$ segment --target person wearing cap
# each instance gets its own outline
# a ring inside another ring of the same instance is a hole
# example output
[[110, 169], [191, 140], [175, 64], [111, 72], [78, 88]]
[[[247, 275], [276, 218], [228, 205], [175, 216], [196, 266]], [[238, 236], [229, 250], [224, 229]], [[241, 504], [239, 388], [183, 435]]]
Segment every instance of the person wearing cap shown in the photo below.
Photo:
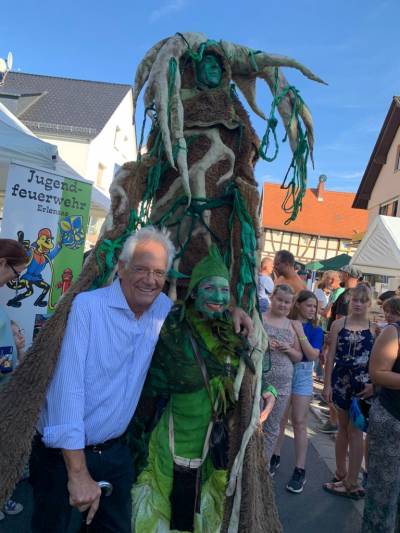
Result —
[[[167, 233], [151, 227], [144, 227], [126, 240], [118, 261], [118, 277], [110, 286], [78, 294], [74, 300], [69, 316], [56, 369], [49, 386], [33, 443], [30, 465], [30, 478], [33, 488], [34, 506], [31, 527], [33, 533], [64, 533], [68, 530], [73, 506], [83, 513], [83, 521], [95, 531], [131, 532], [131, 490], [134, 478], [132, 457], [124, 435], [136, 408], [162, 325], [171, 309], [173, 303], [162, 291], [175, 254], [175, 249]], [[111, 495], [102, 497], [98, 481], [109, 481], [113, 487]]]
[[[133, 505], [132, 531], [219, 531], [222, 523], [227, 475], [227, 441], [220, 442], [216, 449], [213, 431], [217, 420], [223, 420], [227, 427], [229, 418], [238, 396], [233, 393], [235, 380], [241, 360], [254, 373], [247, 340], [235, 333], [228, 308], [230, 299], [229, 273], [216, 246], [212, 245], [208, 254], [193, 269], [185, 301], [173, 307], [162, 328], [145, 384], [141, 402], [134, 420], [134, 435], [141, 434], [136, 428], [143, 428], [148, 415], [140, 407], [148, 405], [150, 398], [164, 397], [164, 410], [155, 422], [150, 422], [150, 434], [142, 434], [141, 441], [148, 444], [137, 457], [137, 466], [141, 471], [132, 491]], [[266, 408], [272, 408], [276, 391], [265, 383], [262, 390]]]

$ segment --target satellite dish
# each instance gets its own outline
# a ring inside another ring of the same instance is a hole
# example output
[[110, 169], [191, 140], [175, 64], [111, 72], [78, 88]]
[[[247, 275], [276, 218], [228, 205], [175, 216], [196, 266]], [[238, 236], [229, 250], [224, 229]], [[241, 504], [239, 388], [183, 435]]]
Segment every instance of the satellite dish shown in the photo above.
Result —
[[4, 74], [7, 70], [7, 65], [4, 59], [2, 58], [0, 58], [0, 74]]
[[7, 56], [7, 64], [8, 70], [11, 70], [13, 65], [13, 56], [12, 52], [9, 52]]

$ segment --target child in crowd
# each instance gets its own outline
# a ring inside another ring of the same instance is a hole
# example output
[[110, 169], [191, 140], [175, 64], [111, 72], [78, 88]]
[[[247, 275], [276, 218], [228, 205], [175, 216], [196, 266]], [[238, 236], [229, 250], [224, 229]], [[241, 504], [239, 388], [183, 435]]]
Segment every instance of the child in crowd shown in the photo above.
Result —
[[291, 396], [289, 404], [281, 422], [281, 432], [271, 460], [271, 470], [273, 475], [280, 464], [280, 450], [283, 443], [285, 428], [290, 408], [294, 434], [295, 454], [295, 467], [291, 478], [286, 487], [288, 491], [295, 493], [302, 493], [305, 482], [305, 464], [308, 444], [307, 433], [307, 418], [313, 391], [313, 379], [312, 375], [314, 362], [319, 356], [323, 345], [324, 335], [322, 328], [317, 325], [318, 317], [318, 301], [316, 295], [310, 291], [302, 290], [296, 297], [290, 317], [302, 351], [302, 360], [294, 364]]
[[385, 316], [386, 322], [389, 324], [400, 322], [400, 297], [392, 297], [386, 300], [385, 300], [382, 306]]
[[267, 459], [270, 460], [280, 431], [280, 423], [290, 398], [293, 373], [293, 363], [301, 361], [302, 357], [300, 344], [291, 321], [288, 317], [293, 303], [294, 291], [290, 286], [284, 284], [275, 286], [271, 298], [271, 304], [264, 316], [264, 326], [269, 338], [269, 347], [265, 355], [267, 359], [265, 366], [270, 368], [268, 379], [269, 383], [274, 386], [278, 393], [278, 397], [275, 405], [263, 428], [265, 435]]
[[[371, 290], [364, 284], [360, 284], [356, 287], [351, 289], [349, 315], [336, 320], [332, 325], [330, 333], [331, 341], [327, 358], [325, 372], [325, 383], [323, 395], [326, 401], [333, 401], [338, 411], [338, 418], [339, 426], [336, 441], [336, 470], [335, 481], [324, 484], [323, 488], [332, 494], [360, 500], [365, 494], [365, 490], [358, 485], [358, 477], [361, 467], [363, 452], [363, 432], [351, 423], [349, 413], [351, 402], [354, 397], [366, 399], [372, 396], [373, 388], [368, 375], [368, 364], [375, 337], [375, 329], [368, 316], [371, 303]], [[348, 470], [346, 466], [347, 439], [348, 441], [349, 455]], [[342, 445], [346, 440], [346, 446]]]

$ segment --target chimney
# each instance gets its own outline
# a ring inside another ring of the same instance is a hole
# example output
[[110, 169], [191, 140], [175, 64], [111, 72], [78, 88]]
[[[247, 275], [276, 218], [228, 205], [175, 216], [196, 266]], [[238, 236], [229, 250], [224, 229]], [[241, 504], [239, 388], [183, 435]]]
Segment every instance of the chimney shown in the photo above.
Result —
[[327, 176], [325, 175], [320, 175], [319, 177], [319, 181], [317, 189], [317, 199], [319, 202], [323, 202], [324, 200], [323, 196], [324, 194], [324, 185], [327, 180]]

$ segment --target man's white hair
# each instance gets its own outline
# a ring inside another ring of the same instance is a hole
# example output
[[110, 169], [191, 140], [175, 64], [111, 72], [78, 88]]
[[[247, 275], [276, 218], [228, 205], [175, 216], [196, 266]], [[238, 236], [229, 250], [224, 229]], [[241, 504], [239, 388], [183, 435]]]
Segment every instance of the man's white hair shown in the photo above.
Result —
[[119, 260], [127, 264], [130, 262], [134, 254], [136, 248], [139, 243], [149, 242], [150, 241], [160, 243], [165, 249], [167, 253], [167, 271], [170, 270], [174, 258], [176, 253], [175, 247], [170, 238], [170, 233], [166, 228], [158, 229], [153, 226], [147, 226], [140, 229], [126, 240], [119, 258]]

